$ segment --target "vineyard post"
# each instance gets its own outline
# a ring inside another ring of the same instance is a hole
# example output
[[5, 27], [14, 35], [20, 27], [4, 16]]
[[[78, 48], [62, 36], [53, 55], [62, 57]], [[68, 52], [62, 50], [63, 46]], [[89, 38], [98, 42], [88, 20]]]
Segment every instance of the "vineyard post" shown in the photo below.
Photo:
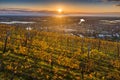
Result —
[[90, 57], [90, 51], [91, 45], [92, 44], [88, 43], [88, 60]]
[[81, 70], [82, 68], [81, 72], [82, 76], [81, 75], [82, 80], [84, 80], [84, 69], [82, 67]]
[[81, 49], [81, 53], [84, 53], [84, 48], [83, 47], [84, 43], [84, 39], [82, 37]]
[[0, 71], [3, 71], [4, 69], [4, 65], [2, 60], [0, 60]]
[[13, 72], [11, 77], [10, 80], [14, 80], [14, 77], [15, 73]]
[[6, 51], [6, 50], [8, 38], [10, 34], [9, 30], [6, 34], [4, 45], [3, 52], [4, 54]]
[[101, 42], [99, 38], [98, 47], [98, 51], [99, 51], [101, 46]]
[[82, 61], [80, 64], [81, 68], [81, 80], [84, 80], [84, 73], [85, 69], [84, 71], [85, 65], [86, 64]]
[[119, 46], [119, 42], [117, 40], [117, 52], [118, 56], [117, 54], [118, 58], [120, 54]]
[[51, 74], [51, 80], [52, 80], [53, 76], [54, 76], [53, 65], [53, 61], [52, 57], [53, 59], [53, 54], [51, 52], [51, 62], [50, 60], [51, 68], [51, 72], [52, 76]]
[[29, 37], [30, 37], [30, 31], [33, 29], [30, 27], [28, 27], [26, 28], [27, 32], [25, 43], [25, 47], [27, 45]]
[[[28, 37], [27, 33], [29, 32], [25, 33], [25, 45], [23, 46], [26, 46], [28, 41]], [[27, 29], [29, 28], [26, 28], [27, 32], [28, 30]]]

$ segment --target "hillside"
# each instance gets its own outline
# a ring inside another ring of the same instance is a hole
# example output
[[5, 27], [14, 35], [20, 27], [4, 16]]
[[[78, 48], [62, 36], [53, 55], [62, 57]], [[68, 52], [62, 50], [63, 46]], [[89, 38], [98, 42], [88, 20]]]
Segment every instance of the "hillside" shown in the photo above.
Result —
[[71, 35], [52, 32], [39, 31], [35, 30], [28, 31], [22, 27], [9, 26], [3, 25], [1, 23], [0, 28], [0, 80], [119, 80], [120, 78], [120, 43], [118, 42], [112, 42], [103, 40], [86, 38], [82, 38], [75, 36], [71, 36]]

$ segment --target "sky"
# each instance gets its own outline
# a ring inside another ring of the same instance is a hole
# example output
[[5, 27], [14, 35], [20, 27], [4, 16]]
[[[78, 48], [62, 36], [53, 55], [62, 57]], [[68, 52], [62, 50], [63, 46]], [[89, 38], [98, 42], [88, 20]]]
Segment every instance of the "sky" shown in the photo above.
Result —
[[0, 0], [0, 9], [20, 9], [29, 10], [38, 11], [42, 10], [53, 11], [57, 11], [58, 9], [62, 9], [63, 11], [64, 12], [73, 13], [77, 12], [76, 13], [78, 12], [85, 13], [83, 12], [88, 13], [96, 13], [111, 12], [120, 12], [120, 0]]

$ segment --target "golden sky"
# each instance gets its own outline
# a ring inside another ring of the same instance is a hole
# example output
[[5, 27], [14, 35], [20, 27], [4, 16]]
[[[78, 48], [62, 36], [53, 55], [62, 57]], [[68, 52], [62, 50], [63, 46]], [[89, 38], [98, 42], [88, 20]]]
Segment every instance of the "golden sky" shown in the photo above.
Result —
[[[74, 2], [74, 0], [61, 0], [62, 1], [61, 3], [60, 0], [57, 0], [60, 2], [56, 2], [57, 1], [53, 0], [54, 1], [53, 3], [52, 0], [48, 0], [45, 1], [39, 0], [43, 2], [34, 2], [31, 0], [29, 1], [32, 1], [28, 3], [28, 0], [24, 0], [27, 2], [25, 2], [22, 0], [21, 1], [20, 3], [19, 1], [15, 3], [10, 2], [10, 0], [4, 0], [7, 2], [1, 2], [0, 0], [1, 4], [0, 2], [0, 8], [3, 9], [11, 8], [16, 9], [20, 9], [33, 10], [37, 10], [37, 11], [41, 10], [56, 11], [59, 9], [60, 9], [64, 10], [62, 11], [66, 13], [72, 12], [71, 13], [79, 12], [83, 13], [82, 12], [90, 13], [94, 13], [109, 12], [120, 12], [120, 6], [117, 6], [119, 2], [120, 1], [112, 2], [107, 2], [107, 0], [101, 0], [105, 2], [94, 2], [96, 1], [98, 0], [92, 0], [90, 1], [94, 1], [93, 2], [89, 2], [90, 0], [75, 0], [77, 2]], [[16, 0], [11, 0], [14, 1]]]

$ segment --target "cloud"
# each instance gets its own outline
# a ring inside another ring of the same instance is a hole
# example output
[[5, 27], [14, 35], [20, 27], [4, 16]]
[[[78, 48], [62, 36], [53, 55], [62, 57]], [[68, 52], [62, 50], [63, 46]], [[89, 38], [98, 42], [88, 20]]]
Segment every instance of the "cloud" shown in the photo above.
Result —
[[113, 1], [116, 2], [120, 2], [120, 0], [101, 0], [105, 2], [110, 2], [108, 1], [113, 2]]
[[115, 6], [119, 6], [120, 8], [120, 4], [119, 4], [117, 5]]
[[114, 3], [115, 6], [120, 7], [120, 0], [101, 0], [104, 2], [110, 2]]
[[109, 1], [120, 1], [120, 0], [106, 0]]

